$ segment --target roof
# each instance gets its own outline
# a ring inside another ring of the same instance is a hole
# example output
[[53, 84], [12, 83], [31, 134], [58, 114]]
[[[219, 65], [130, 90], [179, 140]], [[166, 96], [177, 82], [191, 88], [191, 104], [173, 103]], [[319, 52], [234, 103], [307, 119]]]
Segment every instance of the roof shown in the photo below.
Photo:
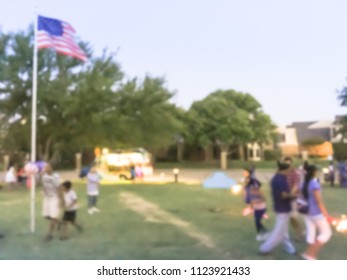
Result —
[[[322, 127], [320, 126], [320, 122], [314, 121], [310, 121], [312, 122], [295, 122], [291, 125], [287, 127], [290, 128], [295, 128], [296, 130], [298, 142], [301, 143], [306, 140], [312, 138], [322, 138], [327, 141], [330, 141], [330, 127]], [[315, 128], [316, 123], [318, 128]], [[314, 128], [310, 128], [312, 125]]]
[[319, 121], [313, 124], [308, 127], [310, 129], [314, 129], [329, 128], [329, 130], [332, 126], [334, 122], [330, 120], [321, 120], [323, 121]]

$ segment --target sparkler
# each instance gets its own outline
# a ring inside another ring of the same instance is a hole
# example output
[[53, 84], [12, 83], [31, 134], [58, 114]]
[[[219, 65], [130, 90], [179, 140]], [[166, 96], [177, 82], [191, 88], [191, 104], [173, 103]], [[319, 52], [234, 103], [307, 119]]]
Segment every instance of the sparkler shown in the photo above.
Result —
[[343, 233], [347, 233], [347, 219], [346, 215], [342, 215], [341, 218], [342, 219], [337, 220], [333, 220], [332, 223], [333, 226], [335, 226], [336, 231]]
[[231, 187], [231, 192], [235, 195], [239, 194], [242, 190], [242, 186], [238, 184]]

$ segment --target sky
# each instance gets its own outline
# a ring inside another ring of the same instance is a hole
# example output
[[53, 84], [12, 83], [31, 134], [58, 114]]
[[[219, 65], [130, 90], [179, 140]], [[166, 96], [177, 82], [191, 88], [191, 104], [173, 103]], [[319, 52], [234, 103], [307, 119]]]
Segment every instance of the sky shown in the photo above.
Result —
[[347, 1], [341, 0], [176, 0], [169, 1], [157, 0], [97, 0], [58, 0], [0, 0], [0, 26], [3, 32], [24, 30], [33, 22], [36, 6], [40, 15], [56, 18], [69, 22], [75, 29], [79, 38], [90, 43], [96, 54], [101, 54], [103, 49], [116, 53], [116, 58], [126, 76], [143, 78], [146, 74], [156, 77], [165, 77], [169, 89], [176, 92], [173, 102], [187, 110], [193, 102], [202, 99], [212, 92], [219, 89], [232, 89], [253, 95], [262, 105], [265, 112], [269, 114], [277, 125], [288, 125], [295, 121], [333, 120], [335, 115], [347, 113], [347, 107], [341, 107], [337, 97], [337, 91], [347, 85]]

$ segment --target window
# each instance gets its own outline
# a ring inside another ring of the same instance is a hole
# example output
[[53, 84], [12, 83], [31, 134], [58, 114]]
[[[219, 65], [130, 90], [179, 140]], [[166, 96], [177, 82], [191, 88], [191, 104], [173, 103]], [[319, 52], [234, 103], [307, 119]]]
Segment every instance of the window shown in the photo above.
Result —
[[260, 156], [260, 150], [258, 148], [256, 151], [256, 157], [259, 158]]
[[250, 149], [249, 152], [249, 157], [252, 158], [253, 158], [254, 154], [253, 156], [253, 149]]
[[286, 139], [285, 134], [279, 134], [279, 143], [285, 143], [286, 141]]

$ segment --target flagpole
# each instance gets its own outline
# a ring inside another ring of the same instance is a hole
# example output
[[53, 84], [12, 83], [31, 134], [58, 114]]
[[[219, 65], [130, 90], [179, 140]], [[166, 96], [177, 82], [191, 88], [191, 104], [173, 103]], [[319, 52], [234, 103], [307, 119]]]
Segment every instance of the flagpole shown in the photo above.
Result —
[[[37, 6], [35, 9], [34, 32], [34, 37], [33, 60], [33, 70], [32, 93], [32, 110], [31, 133], [31, 162], [33, 165], [36, 161], [36, 135], [37, 113], [37, 37], [38, 23], [38, 19]], [[30, 214], [31, 220], [30, 227], [31, 233], [35, 233], [35, 193], [36, 189], [35, 174], [31, 174], [31, 197]]]

